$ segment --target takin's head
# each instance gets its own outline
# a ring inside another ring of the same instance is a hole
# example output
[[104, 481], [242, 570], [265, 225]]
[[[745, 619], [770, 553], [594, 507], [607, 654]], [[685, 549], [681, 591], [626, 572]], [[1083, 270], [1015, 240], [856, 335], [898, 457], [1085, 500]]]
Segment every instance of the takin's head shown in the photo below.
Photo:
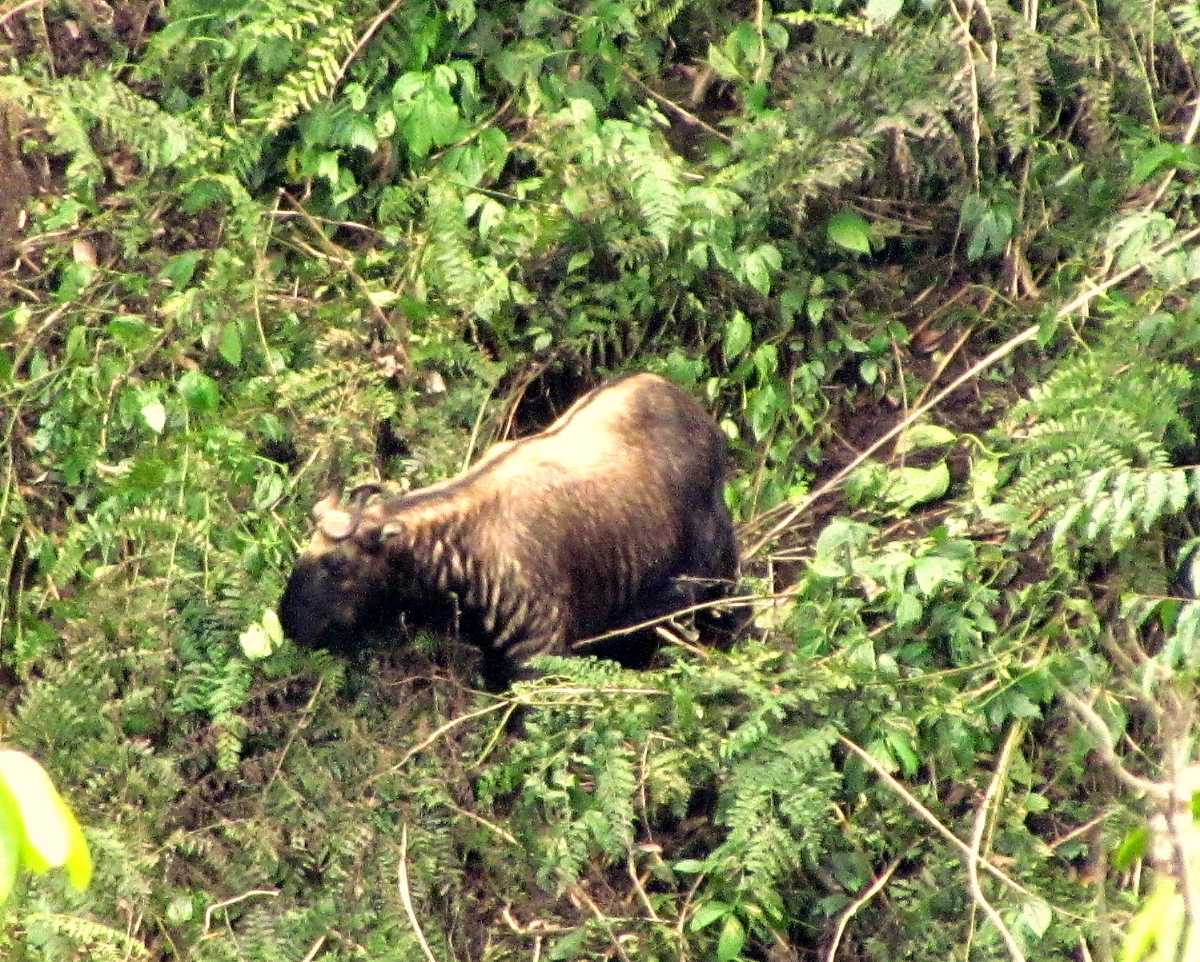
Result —
[[296, 563], [281, 600], [278, 611], [284, 632], [301, 646], [346, 651], [357, 646], [361, 633], [385, 624], [398, 613], [403, 600], [394, 569], [385, 558], [386, 529], [379, 486], [365, 484], [351, 491], [344, 507], [336, 495], [327, 496], [312, 509], [317, 527], [310, 543]]

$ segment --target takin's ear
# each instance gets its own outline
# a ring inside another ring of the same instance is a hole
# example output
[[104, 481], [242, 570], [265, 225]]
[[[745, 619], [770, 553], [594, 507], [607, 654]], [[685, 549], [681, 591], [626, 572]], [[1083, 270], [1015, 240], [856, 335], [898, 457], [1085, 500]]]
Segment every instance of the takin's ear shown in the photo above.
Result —
[[340, 500], [336, 494], [331, 494], [318, 501], [311, 512], [317, 523], [319, 530], [329, 539], [339, 541], [344, 539], [353, 533], [357, 520], [352, 513], [343, 510], [340, 506]]
[[401, 522], [394, 520], [385, 523], [379, 526], [376, 531], [376, 537], [379, 544], [384, 545], [389, 540], [403, 533], [404, 528]]

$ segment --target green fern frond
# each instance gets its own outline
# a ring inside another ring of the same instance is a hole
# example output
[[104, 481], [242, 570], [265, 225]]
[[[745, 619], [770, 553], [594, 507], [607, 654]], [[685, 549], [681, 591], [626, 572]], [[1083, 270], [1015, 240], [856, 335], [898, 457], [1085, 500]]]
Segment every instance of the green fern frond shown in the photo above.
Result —
[[270, 101], [260, 111], [258, 121], [269, 134], [279, 131], [298, 114], [328, 96], [338, 78], [341, 62], [356, 44], [355, 22], [351, 17], [339, 16], [326, 22], [304, 52], [303, 60], [296, 69], [291, 70]]

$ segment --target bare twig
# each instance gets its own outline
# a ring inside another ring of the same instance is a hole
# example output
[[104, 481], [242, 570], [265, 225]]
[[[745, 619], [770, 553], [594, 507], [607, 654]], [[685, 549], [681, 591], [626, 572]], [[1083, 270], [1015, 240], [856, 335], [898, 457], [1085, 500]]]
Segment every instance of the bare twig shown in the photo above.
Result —
[[510, 704], [508, 700], [502, 700], [483, 708], [454, 718], [442, 725], [429, 736], [413, 747], [405, 754], [397, 764], [370, 777], [366, 782], [368, 786], [385, 777], [401, 770], [411, 759], [452, 729], [476, 718], [484, 716], [506, 708]]
[[20, 3], [10, 10], [0, 14], [0, 25], [4, 24], [18, 14], [33, 7], [43, 4], [46, 0], [25, 0], [25, 2]]
[[902, 854], [893, 859], [885, 869], [875, 878], [871, 884], [858, 898], [839, 913], [834, 934], [824, 958], [824, 962], [834, 962], [840, 943], [850, 919], [883, 889], [905, 856]]
[[479, 824], [514, 846], [520, 848], [520, 842], [510, 833], [499, 826], [468, 810], [462, 808], [448, 801], [443, 800], [442, 804], [458, 814]]
[[680, 116], [690, 123], [698, 126], [727, 144], [732, 144], [732, 138], [715, 128], [693, 113], [651, 88], [627, 68], [623, 68], [623, 74], [641, 90], [663, 106]]
[[1014, 722], [1006, 739], [991, 780], [976, 813], [970, 846], [970, 854], [966, 860], [969, 887], [973, 899], [999, 932], [1013, 962], [1025, 962], [1025, 956], [998, 912], [987, 899], [983, 892], [979, 877], [978, 866], [983, 855], [981, 849], [993, 799], [998, 795], [1008, 770], [1013, 751], [1023, 731], [1023, 725]]
[[742, 595], [717, 599], [683, 607], [635, 624], [615, 629], [572, 643], [571, 650], [576, 651], [587, 648], [604, 640], [628, 634], [651, 627], [684, 615], [703, 610], [748, 607], [773, 604], [780, 599], [790, 598], [794, 592], [784, 591], [772, 594], [754, 595]]
[[[1180, 141], [1181, 145], [1186, 146], [1192, 144], [1200, 130], [1200, 96], [1192, 102], [1192, 117]], [[1169, 186], [1176, 176], [1177, 168], [1173, 167], [1168, 170], [1152, 196], [1144, 206], [1145, 211], [1152, 210], [1161, 200]]]
[[354, 269], [351, 256], [331, 241], [315, 218], [286, 190], [281, 189], [280, 193], [301, 217], [308, 226], [328, 256], [338, 261], [347, 272], [358, 288], [370, 311], [382, 328], [392, 332], [403, 370], [407, 374], [411, 368], [407, 351], [407, 332], [405, 324], [400, 330], [376, 303], [372, 296], [373, 293], [363, 277]]
[[633, 884], [635, 891], [648, 914], [655, 922], [661, 923], [661, 919], [658, 915], [650, 902], [639, 875], [631, 852], [627, 857], [627, 872]]
[[301, 962], [311, 962], [316, 956], [323, 946], [328, 937], [326, 934], [319, 936], [302, 959]]
[[605, 930], [617, 953], [624, 962], [631, 962], [620, 941], [612, 927], [610, 918], [603, 913], [581, 885], [575, 884], [569, 891], [570, 895], [586, 906]]
[[280, 894], [277, 890], [257, 889], [252, 889], [241, 894], [213, 904], [206, 909], [203, 929], [201, 935], [202, 939], [210, 932], [212, 918], [215, 913], [220, 910], [254, 897], [276, 897]]
[[425, 937], [421, 928], [413, 906], [409, 884], [407, 868], [407, 855], [408, 827], [406, 822], [402, 827], [398, 872], [398, 887], [400, 898], [416, 937], [428, 962], [438, 962]]
[[[950, 843], [967, 858], [977, 858], [976, 854], [898, 781], [871, 755], [855, 743], [844, 736], [838, 735], [839, 742], [866, 763], [883, 782], [915, 811], [919, 817]], [[1009, 876], [989, 861], [979, 858], [978, 862], [988, 873], [1014, 890], [1030, 898], [1047, 901]], [[1050, 906], [1059, 913], [1078, 920], [1085, 918], [1056, 906]]]
[[307, 726], [312, 708], [322, 689], [324, 678], [318, 680], [308, 701], [301, 712], [300, 719], [295, 723], [276, 764], [274, 770], [260, 794], [260, 798], [265, 802], [266, 796], [280, 772], [291, 747], [301, 731]]
[[1092, 734], [1096, 741], [1103, 761], [1117, 777], [1131, 789], [1161, 802], [1169, 800], [1170, 788], [1166, 785], [1130, 772], [1116, 754], [1111, 734], [1107, 726], [1093, 708], [1068, 689], [1060, 686], [1059, 694], [1084, 727]]
[[[790, 507], [780, 506], [787, 513], [744, 552], [743, 559], [750, 559], [783, 532], [816, 501], [835, 490], [868, 458], [901, 434], [961, 387], [1024, 345], [1034, 340], [1041, 330], [1041, 322], [1025, 328], [966, 370], [935, 395], [888, 431], [829, 479], [798, 502], [789, 502]], [[1200, 235], [1200, 226], [1184, 233], [1160, 246], [1139, 262], [1121, 271], [1096, 286], [1082, 292], [1058, 309], [1053, 316], [1055, 320], [1064, 319], [1084, 307], [1101, 294], [1125, 280], [1159, 258], [1180, 248]]]
[[337, 89], [344, 77], [350, 65], [375, 34], [402, 4], [403, 0], [395, 0], [382, 11], [371, 22], [340, 66], [334, 82], [329, 89], [331, 93]]

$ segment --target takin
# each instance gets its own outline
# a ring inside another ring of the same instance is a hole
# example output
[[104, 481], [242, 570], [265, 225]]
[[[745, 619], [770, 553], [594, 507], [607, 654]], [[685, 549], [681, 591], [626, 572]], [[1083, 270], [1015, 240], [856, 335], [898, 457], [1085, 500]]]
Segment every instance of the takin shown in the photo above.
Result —
[[299, 644], [348, 651], [360, 646], [363, 633], [406, 626], [455, 631], [482, 650], [484, 680], [498, 689], [523, 673], [523, 662], [537, 654], [591, 653], [644, 666], [656, 648], [652, 634], [632, 632], [576, 647], [582, 641], [660, 617], [690, 605], [720, 597], [737, 576], [738, 558], [731, 520], [722, 493], [727, 458], [725, 437], [692, 396], [656, 375], [644, 373], [623, 377], [588, 393], [542, 433], [492, 446], [475, 466], [453, 478], [399, 497], [385, 498], [374, 484], [353, 489], [344, 505], [332, 494], [313, 508], [318, 530], [297, 562], [279, 606], [284, 631]]

